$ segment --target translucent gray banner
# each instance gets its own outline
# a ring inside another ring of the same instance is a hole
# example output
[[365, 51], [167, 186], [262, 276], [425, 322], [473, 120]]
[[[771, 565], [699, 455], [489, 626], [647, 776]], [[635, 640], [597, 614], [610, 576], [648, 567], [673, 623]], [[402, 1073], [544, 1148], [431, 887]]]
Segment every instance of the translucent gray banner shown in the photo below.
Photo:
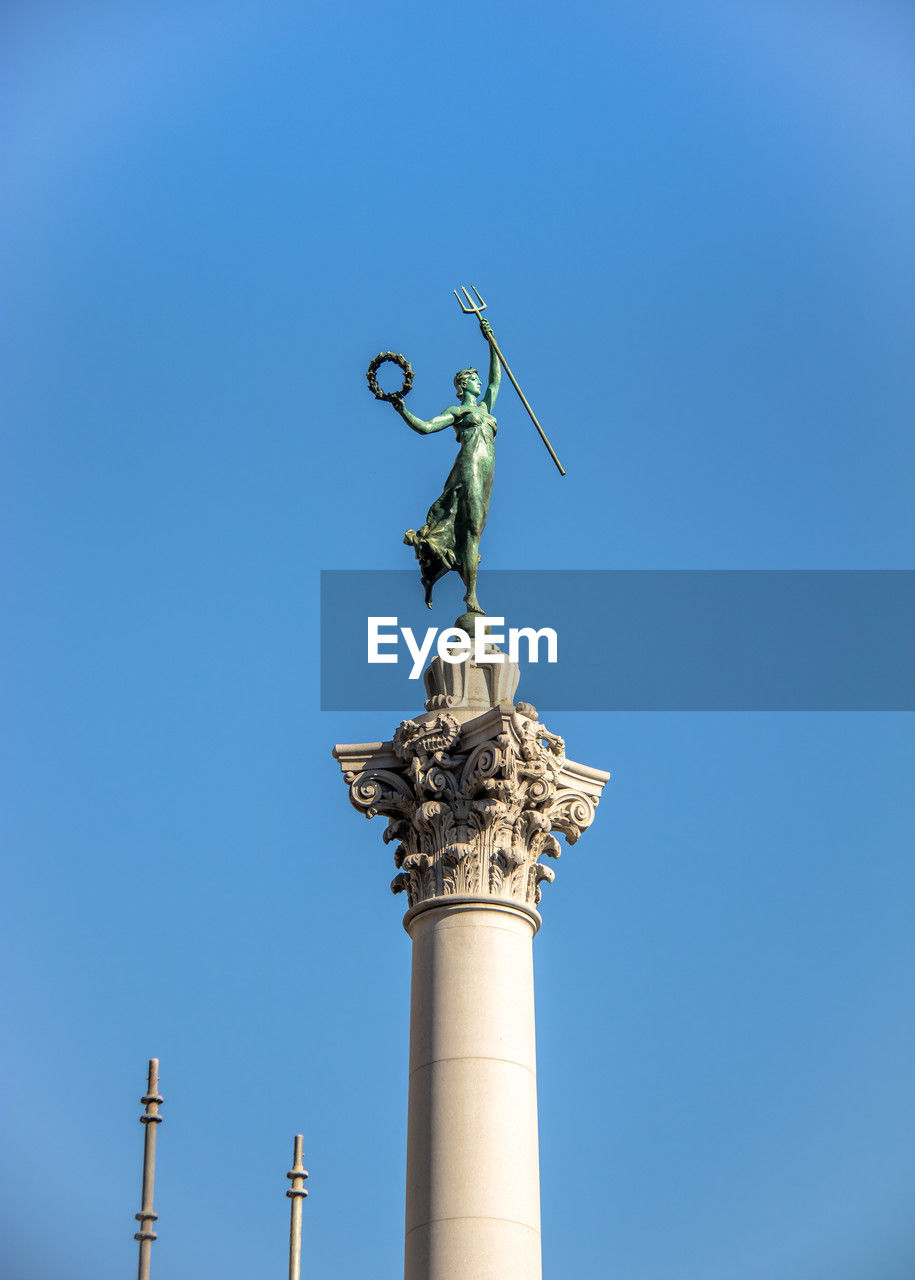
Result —
[[[509, 628], [551, 629], [556, 635], [556, 662], [548, 661], [548, 635], [540, 636], [538, 662], [529, 660], [527, 639], [519, 638], [522, 681], [518, 694], [542, 710], [858, 710], [915, 710], [915, 571], [522, 571], [481, 572], [478, 593], [492, 616], [503, 618], [501, 648], [508, 650]], [[417, 572], [327, 570], [321, 574], [321, 705], [324, 710], [376, 709], [415, 715], [425, 698], [419, 672], [435, 651], [439, 636], [463, 610], [457, 580], [452, 593], [442, 590], [433, 613], [424, 608]], [[370, 641], [379, 660], [369, 662]], [[422, 664], [415, 657], [427, 645]]]

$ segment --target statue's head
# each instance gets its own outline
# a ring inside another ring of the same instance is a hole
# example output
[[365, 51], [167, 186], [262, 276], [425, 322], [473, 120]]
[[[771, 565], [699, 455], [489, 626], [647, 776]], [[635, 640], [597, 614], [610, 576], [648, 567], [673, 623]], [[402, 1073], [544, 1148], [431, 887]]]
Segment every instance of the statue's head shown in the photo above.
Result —
[[478, 371], [474, 368], [466, 368], [457, 372], [454, 378], [454, 383], [458, 396], [463, 396], [465, 390], [469, 390], [473, 395], [480, 396], [482, 385]]

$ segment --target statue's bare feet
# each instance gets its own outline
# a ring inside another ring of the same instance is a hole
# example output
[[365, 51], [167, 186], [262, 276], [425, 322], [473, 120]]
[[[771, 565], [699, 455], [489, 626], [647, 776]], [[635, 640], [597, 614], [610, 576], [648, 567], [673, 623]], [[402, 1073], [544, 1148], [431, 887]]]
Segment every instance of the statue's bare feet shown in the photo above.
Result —
[[480, 605], [477, 599], [475, 592], [469, 592], [464, 598], [467, 608], [467, 612], [476, 613], [483, 615], [485, 612]]

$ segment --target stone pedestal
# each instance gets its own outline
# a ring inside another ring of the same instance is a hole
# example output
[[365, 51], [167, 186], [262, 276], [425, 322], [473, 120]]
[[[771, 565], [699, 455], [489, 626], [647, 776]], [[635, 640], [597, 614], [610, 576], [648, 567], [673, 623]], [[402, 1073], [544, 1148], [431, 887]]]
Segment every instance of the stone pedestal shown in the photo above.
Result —
[[541, 1275], [539, 1186], [532, 941], [541, 921], [537, 909], [543, 882], [553, 880], [553, 870], [538, 860], [560, 856], [554, 830], [573, 843], [590, 824], [608, 773], [567, 760], [562, 739], [546, 730], [529, 704], [511, 705], [519, 674], [513, 664], [445, 664], [436, 658], [426, 673], [426, 713], [399, 726], [391, 742], [336, 746], [353, 805], [368, 817], [387, 816], [386, 841], [396, 842], [394, 892], [405, 892], [410, 906], [403, 923], [413, 942], [405, 1259], [405, 1280], [539, 1280]]

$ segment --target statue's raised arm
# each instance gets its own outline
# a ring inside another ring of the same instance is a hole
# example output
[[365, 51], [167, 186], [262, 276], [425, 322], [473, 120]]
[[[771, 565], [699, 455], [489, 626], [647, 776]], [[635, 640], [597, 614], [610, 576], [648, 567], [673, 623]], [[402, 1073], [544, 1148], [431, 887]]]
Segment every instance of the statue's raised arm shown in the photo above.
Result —
[[402, 396], [395, 395], [390, 402], [410, 428], [420, 434], [431, 434], [442, 430], [455, 424], [455, 408], [447, 408], [440, 414], [429, 420], [422, 419], [410, 412], [405, 406]]
[[490, 357], [489, 374], [487, 390], [483, 397], [482, 402], [492, 412], [495, 401], [498, 394], [501, 381], [501, 363], [494, 342], [492, 326], [488, 321], [480, 316], [480, 328], [489, 345]]

